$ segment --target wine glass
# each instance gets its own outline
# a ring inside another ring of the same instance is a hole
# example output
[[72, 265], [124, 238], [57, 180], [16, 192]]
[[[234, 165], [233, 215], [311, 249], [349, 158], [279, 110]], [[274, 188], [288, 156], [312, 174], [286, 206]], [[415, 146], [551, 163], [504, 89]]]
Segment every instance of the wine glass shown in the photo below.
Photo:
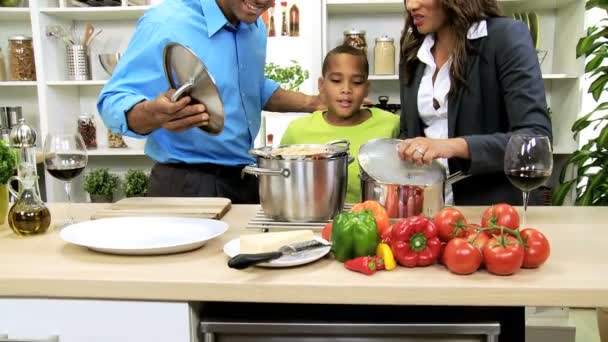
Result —
[[522, 191], [524, 212], [522, 226], [526, 221], [526, 216], [529, 192], [539, 187], [545, 183], [552, 174], [553, 164], [553, 159], [551, 143], [547, 136], [535, 135], [511, 135], [505, 151], [504, 162], [504, 171], [507, 177], [513, 185]]
[[60, 224], [60, 227], [73, 224], [74, 220], [71, 213], [71, 180], [81, 174], [87, 164], [88, 160], [85, 144], [80, 134], [77, 133], [73, 134], [48, 134], [44, 146], [44, 160], [46, 168], [50, 175], [59, 180], [63, 181], [68, 203], [68, 220], [64, 224]]

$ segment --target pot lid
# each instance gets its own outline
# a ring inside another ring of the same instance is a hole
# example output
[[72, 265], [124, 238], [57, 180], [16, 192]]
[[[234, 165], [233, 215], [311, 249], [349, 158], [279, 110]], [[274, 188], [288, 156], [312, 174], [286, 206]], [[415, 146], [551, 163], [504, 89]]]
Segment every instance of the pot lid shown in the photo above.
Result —
[[364, 30], [353, 29], [355, 28], [348, 30], [347, 30], [342, 33], [346, 36], [355, 35], [365, 35], [366, 33], [366, 31]]
[[420, 185], [420, 186], [440, 183], [446, 179], [446, 169], [436, 160], [430, 165], [424, 165], [420, 166], [408, 161], [402, 160], [398, 154], [398, 146], [401, 140], [385, 138], [387, 139], [374, 139], [362, 145], [359, 151], [358, 160], [361, 170], [365, 172], [368, 176], [382, 183], [399, 184]]
[[177, 101], [182, 97], [188, 95], [193, 99], [192, 103], [201, 103], [205, 105], [210, 118], [209, 125], [199, 127], [205, 131], [214, 135], [218, 134], [223, 130], [225, 115], [223, 102], [215, 82], [202, 61], [192, 50], [178, 43], [173, 42], [166, 45], [163, 52], [164, 67], [165, 75], [172, 89], [177, 90], [172, 99], [173, 101]]
[[378, 42], [394, 42], [394, 38], [390, 37], [386, 36], [377, 37], [375, 41]]
[[324, 144], [303, 144], [283, 145], [276, 147], [268, 146], [252, 150], [249, 153], [256, 156], [273, 159], [286, 159], [290, 160], [301, 159], [326, 159], [345, 155], [349, 152], [350, 142], [347, 140], [337, 140]]

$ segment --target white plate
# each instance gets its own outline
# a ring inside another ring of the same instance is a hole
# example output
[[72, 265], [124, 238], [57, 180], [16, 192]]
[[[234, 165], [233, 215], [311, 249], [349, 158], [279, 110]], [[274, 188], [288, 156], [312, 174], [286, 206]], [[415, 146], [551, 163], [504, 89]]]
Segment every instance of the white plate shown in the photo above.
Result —
[[105, 253], [132, 255], [149, 255], [179, 253], [196, 249], [204, 245], [207, 241], [223, 234], [228, 229], [228, 225], [222, 221], [207, 219], [176, 217], [117, 217], [81, 222], [65, 227], [60, 233], [61, 238], [67, 242], [86, 247], [93, 250]]
[[[319, 248], [290, 255], [286, 255], [278, 259], [273, 260], [269, 262], [257, 264], [256, 266], [267, 267], [288, 267], [301, 265], [313, 262], [323, 257], [329, 253], [331, 249], [331, 245], [327, 247]], [[232, 258], [240, 253], [240, 238], [235, 238], [224, 245], [223, 251], [227, 255]], [[327, 241], [319, 237], [313, 237], [317, 240], [327, 244]]]

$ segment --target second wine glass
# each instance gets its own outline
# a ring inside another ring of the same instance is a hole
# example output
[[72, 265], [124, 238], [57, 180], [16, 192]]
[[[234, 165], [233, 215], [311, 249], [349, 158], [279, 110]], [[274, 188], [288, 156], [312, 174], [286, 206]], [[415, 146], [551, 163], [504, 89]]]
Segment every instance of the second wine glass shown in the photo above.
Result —
[[512, 184], [522, 191], [523, 195], [523, 199], [524, 215], [523, 220], [525, 224], [529, 192], [536, 189], [547, 181], [552, 174], [553, 164], [553, 159], [551, 143], [548, 137], [537, 135], [512, 135], [506, 147], [504, 159], [504, 172]]
[[77, 134], [49, 134], [45, 140], [44, 149], [44, 160], [46, 168], [50, 175], [59, 180], [63, 181], [68, 203], [68, 220], [64, 224], [60, 224], [60, 227], [74, 223], [74, 220], [71, 213], [71, 181], [80, 174], [85, 168], [88, 162], [88, 158], [85, 145], [81, 135]]

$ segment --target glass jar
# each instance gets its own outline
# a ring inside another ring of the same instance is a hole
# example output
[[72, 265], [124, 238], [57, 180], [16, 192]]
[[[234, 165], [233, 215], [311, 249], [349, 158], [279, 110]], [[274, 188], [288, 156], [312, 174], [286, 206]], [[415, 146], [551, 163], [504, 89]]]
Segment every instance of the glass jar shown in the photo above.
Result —
[[376, 39], [376, 42], [374, 50], [374, 74], [379, 75], [395, 75], [395, 52], [394, 39], [387, 36], [383, 36]]
[[93, 116], [86, 113], [78, 117], [78, 130], [83, 139], [85, 145], [87, 149], [97, 148], [96, 131], [96, 125]]
[[367, 44], [365, 36], [366, 32], [362, 30], [358, 30], [352, 29], [353, 30], [344, 31], [344, 39], [343, 44], [348, 45], [361, 50], [367, 55]]
[[0, 81], [5, 81], [7, 80], [7, 76], [5, 64], [5, 60], [4, 55], [1, 48], [0, 49]]
[[128, 147], [126, 143], [124, 141], [122, 137], [122, 135], [114, 133], [109, 130], [108, 131], [108, 146], [111, 148], [124, 148]]
[[32, 44], [32, 38], [24, 36], [15, 36], [10, 38], [9, 39], [9, 50], [8, 54], [10, 74], [10, 80], [19, 81], [32, 81], [36, 80], [36, 73], [34, 56], [34, 52]]

